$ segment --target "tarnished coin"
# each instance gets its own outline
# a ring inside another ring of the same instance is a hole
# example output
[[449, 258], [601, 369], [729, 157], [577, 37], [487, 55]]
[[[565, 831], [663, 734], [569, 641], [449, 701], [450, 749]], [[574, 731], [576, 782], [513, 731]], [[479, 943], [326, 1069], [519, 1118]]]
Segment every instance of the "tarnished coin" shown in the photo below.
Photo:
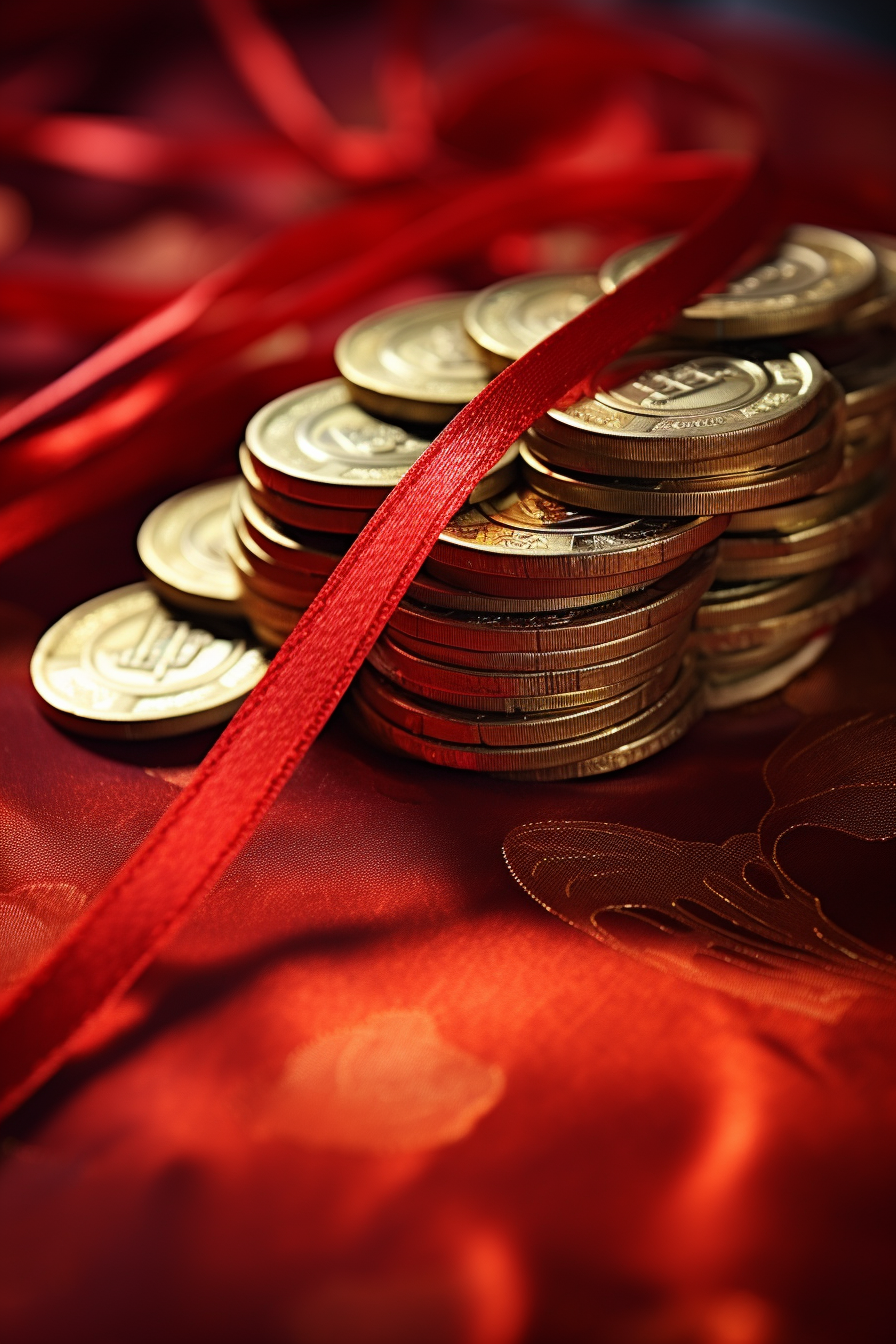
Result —
[[699, 681], [687, 700], [657, 727], [643, 729], [643, 735], [628, 743], [596, 756], [562, 766], [515, 772], [501, 772], [501, 777], [520, 781], [545, 782], [580, 779], [613, 772], [632, 766], [672, 746], [702, 717], [706, 707], [703, 683]]
[[763, 509], [747, 510], [733, 515], [725, 534], [770, 532], [789, 533], [799, 529], [815, 527], [855, 508], [873, 490], [873, 482], [866, 478], [834, 491], [827, 491], [783, 504]]
[[649, 460], [678, 459], [687, 454], [711, 458], [746, 452], [794, 435], [816, 415], [818, 399], [829, 380], [818, 360], [808, 352], [775, 353], [755, 357], [721, 351], [667, 350], [633, 351], [596, 375], [585, 393], [569, 403], [552, 409], [535, 423], [536, 430], [547, 438], [578, 448], [601, 447], [611, 452]]
[[463, 314], [464, 327], [482, 358], [491, 370], [498, 371], [522, 355], [549, 334], [577, 315], [604, 293], [598, 273], [560, 273], [550, 272], [524, 275], [496, 283], [474, 295], [467, 301]]
[[743, 452], [717, 457], [703, 457], [694, 452], [694, 444], [676, 458], [628, 454], [624, 440], [612, 449], [596, 439], [587, 445], [559, 443], [532, 429], [523, 440], [536, 455], [553, 466], [587, 473], [628, 478], [687, 479], [771, 469], [803, 460], [821, 449], [836, 435], [844, 436], [845, 397], [831, 378], [815, 404], [818, 408], [811, 421], [801, 430], [785, 439]]
[[429, 558], [425, 563], [425, 569], [428, 574], [453, 586], [464, 584], [471, 590], [493, 598], [507, 597], [540, 598], [553, 599], [553, 606], [571, 606], [577, 597], [585, 597], [593, 603], [606, 600], [611, 592], [619, 592], [618, 584], [624, 579], [628, 586], [624, 591], [648, 586], [677, 567], [681, 563], [678, 558], [643, 569], [627, 571], [623, 574], [600, 575], [586, 578], [533, 578], [527, 575], [504, 575], [466, 567], [462, 556], [459, 565], [455, 567]]
[[649, 587], [593, 605], [575, 608], [530, 612], [502, 612], [445, 608], [421, 602], [410, 594], [399, 605], [389, 622], [389, 630], [417, 639], [460, 649], [531, 652], [566, 651], [590, 646], [657, 627], [691, 609], [705, 593], [714, 575], [717, 553], [714, 545], [700, 552]]
[[[496, 574], [568, 579], [619, 574], [681, 559], [718, 536], [723, 526], [716, 518], [680, 517], [674, 521], [603, 513], [555, 502], [527, 486], [459, 511], [444, 529], [430, 556], [434, 561]], [[529, 454], [524, 445], [521, 456]]]
[[186, 609], [227, 616], [238, 615], [239, 586], [225, 549], [227, 521], [236, 480], [231, 478], [207, 483], [179, 493], [156, 507], [144, 521], [137, 535], [137, 552], [152, 584], [166, 600]]
[[732, 626], [742, 626], [779, 616], [812, 602], [828, 585], [832, 571], [828, 569], [788, 579], [769, 579], [735, 582], [716, 581], [706, 593], [696, 613], [694, 623], [696, 631], [719, 632]]
[[382, 636], [369, 655], [372, 665], [380, 672], [412, 692], [439, 700], [443, 691], [469, 696], [504, 698], [519, 697], [526, 700], [570, 692], [594, 692], [638, 676], [642, 681], [651, 670], [675, 655], [682, 646], [686, 637], [686, 628], [680, 626], [662, 640], [638, 652], [588, 666], [540, 672], [524, 673], [476, 671], [448, 665], [410, 653], [394, 644], [388, 636]]
[[[430, 444], [431, 437], [422, 437], [374, 416], [353, 402], [342, 378], [314, 383], [281, 396], [260, 409], [247, 425], [245, 442], [255, 470], [263, 485], [284, 495], [327, 507], [375, 509]], [[518, 446], [512, 445], [472, 493], [482, 497], [496, 492], [511, 472]]]
[[[859, 239], [837, 231], [810, 225], [795, 225], [787, 231], [772, 257], [730, 282], [722, 292], [703, 295], [696, 303], [684, 309], [674, 324], [674, 331], [701, 339], [735, 339], [801, 332], [835, 321], [872, 293], [877, 282], [878, 264], [873, 250]], [[599, 273], [604, 291], [611, 292], [624, 280], [641, 269], [669, 247], [675, 239], [667, 237], [647, 241], [609, 257]]]
[[335, 569], [348, 545], [348, 539], [335, 535], [308, 533], [300, 534], [300, 530], [278, 523], [260, 510], [254, 502], [245, 483], [241, 481], [233, 497], [231, 518], [235, 525], [241, 519], [246, 531], [258, 548], [283, 567], [309, 574], [328, 575]]
[[490, 371], [464, 329], [462, 318], [469, 294], [447, 294], [383, 310], [360, 320], [345, 331], [337, 341], [333, 358], [350, 389], [353, 399], [378, 415], [431, 424], [445, 423], [480, 392], [489, 380]]
[[833, 637], [833, 632], [824, 632], [813, 637], [794, 652], [762, 670], [737, 677], [720, 677], [717, 681], [712, 666], [708, 668], [706, 690], [706, 708], [711, 711], [723, 710], [762, 699], [782, 689], [821, 658], [831, 644]]
[[879, 556], [866, 560], [857, 572], [850, 572], [852, 565], [841, 566], [834, 576], [828, 571], [823, 574], [824, 582], [819, 593], [810, 600], [791, 610], [736, 624], [700, 629], [694, 632], [693, 645], [705, 654], [714, 655], [763, 646], [805, 640], [843, 620], [878, 596], [893, 578], [893, 564], [889, 557]]
[[[558, 609], [557, 595], [542, 597], [532, 595], [525, 582], [507, 581], [513, 591], [511, 595], [500, 595], [488, 592], [480, 592], [443, 581], [422, 568], [411, 582], [406, 596], [410, 599], [428, 607], [454, 612], [471, 612], [489, 614], [555, 613]], [[649, 580], [642, 584], [628, 584], [622, 588], [617, 586], [596, 596], [592, 590], [581, 594], [565, 594], [562, 604], [563, 610], [575, 610], [592, 606], [597, 602], [602, 604], [641, 590], [648, 585]], [[465, 582], [466, 576], [464, 572], [461, 577]]]
[[599, 730], [633, 716], [657, 701], [678, 677], [679, 659], [672, 659], [650, 674], [647, 679], [619, 693], [616, 688], [609, 688], [609, 697], [592, 704], [551, 712], [503, 714], [466, 710], [439, 703], [407, 692], [365, 665], [356, 680], [355, 691], [384, 718], [410, 733], [451, 743], [499, 747], [515, 747], [558, 742]]
[[264, 652], [241, 635], [208, 630], [171, 611], [148, 584], [138, 583], [114, 590], [81, 604], [54, 624], [39, 640], [31, 662], [31, 678], [48, 714], [69, 729], [90, 736], [141, 739], [175, 736], [226, 721], [260, 680], [268, 665]]
[[896, 332], [890, 329], [878, 329], [854, 335], [823, 337], [809, 337], [809, 343], [813, 351], [844, 389], [847, 415], [852, 418], [873, 413], [896, 406]]
[[799, 462], [768, 470], [685, 480], [657, 480], [592, 476], [551, 467], [524, 446], [521, 457], [524, 476], [537, 491], [569, 506], [638, 515], [643, 519], [680, 519], [688, 515], [727, 515], [747, 509], [764, 508], [809, 494], [836, 475], [842, 462], [842, 444], [836, 438], [820, 451]]
[[405, 634], [389, 626], [389, 639], [392, 645], [416, 656], [463, 669], [499, 673], [525, 674], [546, 671], [562, 671], [589, 666], [627, 656], [666, 639], [684, 626], [689, 626], [694, 607], [657, 626], [649, 627], [592, 645], [539, 651], [515, 650], [473, 649], [446, 644], [437, 644]]
[[436, 765], [486, 772], [561, 767], [624, 745], [643, 736], [665, 721], [695, 692], [696, 675], [689, 666], [682, 669], [672, 686], [653, 704], [631, 717], [577, 737], [539, 745], [506, 747], [486, 745], [459, 745], [409, 733], [381, 715], [361, 695], [354, 698], [354, 707], [364, 726], [374, 739], [389, 748]]

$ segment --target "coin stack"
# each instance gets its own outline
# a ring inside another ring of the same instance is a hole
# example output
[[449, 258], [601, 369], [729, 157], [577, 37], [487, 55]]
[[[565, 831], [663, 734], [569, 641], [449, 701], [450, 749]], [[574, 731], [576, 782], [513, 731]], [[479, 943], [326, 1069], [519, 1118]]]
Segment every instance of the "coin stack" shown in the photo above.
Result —
[[[720, 542], [718, 575], [696, 618], [695, 642], [707, 662], [709, 706], [720, 708], [760, 697], [783, 686], [824, 652], [837, 622], [874, 597], [891, 578], [891, 564], [880, 543], [896, 503], [891, 457], [896, 384], [896, 240], [880, 237], [857, 238], [828, 229], [797, 225], [782, 239], [775, 256], [719, 293], [705, 296], [680, 314], [672, 329], [678, 338], [697, 343], [709, 339], [732, 359], [751, 358], [764, 344], [776, 360], [792, 357], [795, 345], [803, 358], [815, 357], [830, 375], [837, 392], [827, 394], [832, 427], [829, 444], [842, 440], [842, 461], [836, 473], [808, 478], [809, 457], [800, 459], [787, 490], [729, 498], [733, 516]], [[601, 284], [607, 292], [668, 246], [668, 238], [646, 243], [610, 258], [601, 271]]]
[[[606, 514], [559, 503], [522, 480], [499, 479], [511, 465], [505, 458], [446, 527], [354, 686], [351, 712], [356, 723], [380, 745], [439, 764], [529, 778], [563, 778], [606, 770], [650, 753], [682, 733], [702, 709], [700, 681], [693, 659], [682, 660], [692, 614], [712, 577], [715, 555], [706, 551], [725, 525], [719, 518], [648, 519]], [[415, 305], [373, 315], [346, 332], [335, 349], [352, 418], [390, 415], [398, 425], [441, 424], [484, 385], [490, 371], [460, 324], [468, 296]], [[413, 457], [425, 446], [417, 439]]]

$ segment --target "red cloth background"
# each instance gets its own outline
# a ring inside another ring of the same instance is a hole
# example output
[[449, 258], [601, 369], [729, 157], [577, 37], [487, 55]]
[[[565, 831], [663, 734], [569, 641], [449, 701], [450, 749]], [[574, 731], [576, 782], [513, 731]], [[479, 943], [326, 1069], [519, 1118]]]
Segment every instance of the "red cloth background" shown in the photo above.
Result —
[[[543, 912], [507, 874], [500, 846], [513, 826], [543, 818], [617, 821], [684, 840], [719, 841], [756, 828], [770, 802], [761, 766], [788, 734], [816, 714], [896, 709], [892, 604], [885, 601], [845, 624], [829, 655], [780, 697], [704, 720], [678, 747], [617, 777], [569, 785], [519, 785], [396, 761], [366, 747], [338, 720], [327, 728], [243, 854], [137, 987], [82, 1038], [77, 1057], [5, 1125], [0, 1190], [0, 1337], [12, 1341], [296, 1341], [300, 1344], [607, 1340], [609, 1344], [782, 1344], [891, 1336], [893, 1013], [890, 999], [860, 997], [836, 1023], [699, 986], [610, 951]], [[15, 556], [0, 567], [2, 606], [0, 783], [2, 948], [8, 981], [26, 971], [149, 832], [212, 739], [109, 747], [68, 737], [41, 718], [26, 672], [33, 641], [50, 619], [91, 594], [138, 577], [132, 537], [145, 511], [177, 485], [227, 467], [245, 409], [234, 403], [212, 454]], [[154, 253], [146, 218], [191, 218], [203, 247], [228, 227], [243, 240], [275, 222], [245, 186], [119, 185], [12, 160], [8, 178], [34, 206], [33, 238], [7, 262], [8, 279], [44, 288], [53, 316], [6, 312], [9, 398], [35, 387], [151, 305], [117, 282], [114, 314], [61, 323], [58, 296], [112, 250], [122, 275]], [[881, 67], [829, 48], [703, 28], [699, 36], [758, 90], [777, 130], [779, 163], [798, 216], [835, 224], [896, 229], [891, 138]], [[156, 73], [154, 114], [219, 128], [249, 117], [202, 38], [169, 18], [155, 48], [134, 56], [127, 25], [102, 37], [103, 7], [94, 6], [60, 45], [27, 31], [21, 47], [61, 85], [72, 50], [94, 61], [85, 101], [132, 113], [111, 56]], [[415, 275], [363, 306], [553, 261], [567, 247], [576, 265], [620, 238], [565, 230], [504, 232], [485, 258], [440, 275]], [[364, 13], [342, 16], [337, 45], [314, 15], [298, 28], [317, 80], [354, 117], [371, 21]], [[855, 931], [884, 939], [872, 874], [829, 847], [835, 915]], [[475, 22], [440, 15], [439, 41], [461, 47]], [[321, 371], [345, 311], [314, 330]], [[343, 191], [312, 175], [308, 200]], [[157, 229], [181, 268], [193, 262]], [[635, 101], [625, 115], [644, 134]]]

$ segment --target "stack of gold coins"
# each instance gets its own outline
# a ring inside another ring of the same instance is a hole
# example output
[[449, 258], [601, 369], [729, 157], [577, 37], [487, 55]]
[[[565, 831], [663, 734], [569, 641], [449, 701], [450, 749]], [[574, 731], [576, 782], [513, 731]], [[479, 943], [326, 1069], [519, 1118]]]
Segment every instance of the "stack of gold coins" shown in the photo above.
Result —
[[[261, 409], [248, 424], [239, 460], [243, 479], [233, 497], [228, 548], [238, 575], [244, 610], [258, 636], [273, 646], [281, 644], [350, 545], [406, 471], [430, 443], [438, 429], [485, 385], [489, 375], [464, 333], [459, 319], [467, 296], [450, 295], [386, 310], [356, 324], [342, 335], [335, 354], [343, 376], [290, 391]], [[515, 444], [471, 495], [473, 501], [507, 488], [514, 476]]]
[[[712, 339], [733, 358], [751, 353], [749, 342], [774, 340], [777, 357], [789, 355], [794, 344], [817, 358], [842, 390], [842, 464], [832, 477], [776, 499], [732, 501], [732, 520], [720, 543], [718, 578], [698, 614], [695, 641], [707, 660], [709, 707], [722, 707], [758, 697], [784, 685], [824, 651], [835, 622], [874, 597], [886, 580], [888, 566], [878, 547], [896, 503], [891, 457], [896, 383], [896, 240], [880, 237], [860, 238], [818, 227], [795, 226], [782, 239], [775, 255], [719, 293], [704, 296], [680, 314], [672, 329], [681, 338], [696, 342]], [[610, 258], [600, 274], [606, 292], [663, 250], [671, 240], [659, 238]]]

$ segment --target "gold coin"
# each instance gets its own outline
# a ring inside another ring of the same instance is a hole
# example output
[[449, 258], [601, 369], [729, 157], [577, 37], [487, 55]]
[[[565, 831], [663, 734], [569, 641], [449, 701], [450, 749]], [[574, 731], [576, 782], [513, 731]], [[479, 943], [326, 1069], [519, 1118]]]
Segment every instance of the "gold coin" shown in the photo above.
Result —
[[671, 659], [641, 682], [616, 694], [618, 688], [609, 688], [609, 697], [590, 704], [553, 712], [502, 714], [460, 709], [417, 696], [400, 688], [365, 664], [355, 682], [355, 694], [361, 697], [383, 717], [407, 732], [449, 743], [499, 747], [515, 747], [558, 742], [596, 731], [633, 716], [657, 701], [670, 687], [678, 675], [680, 660]]
[[872, 539], [887, 516], [891, 514], [896, 500], [889, 471], [862, 485], [864, 502], [819, 524], [785, 533], [762, 532], [756, 535], [726, 533], [718, 544], [721, 562], [772, 556], [786, 556], [805, 551], [813, 551], [839, 542], [841, 538], [859, 539], [861, 545]]
[[354, 696], [354, 708], [364, 726], [375, 740], [400, 753], [450, 768], [488, 772], [539, 769], [563, 766], [607, 752], [642, 737], [665, 721], [694, 693], [698, 677], [693, 666], [682, 667], [673, 685], [655, 702], [631, 717], [577, 737], [558, 742], [527, 746], [499, 747], [488, 745], [460, 745], [423, 737], [407, 732], [381, 715], [360, 695]]
[[463, 669], [513, 673], [531, 673], [545, 671], [559, 671], [588, 666], [633, 654], [665, 639], [684, 626], [688, 626], [696, 603], [691, 608], [670, 618], [665, 622], [594, 644], [552, 649], [542, 651], [478, 649], [448, 644], [438, 644], [402, 633], [390, 624], [388, 634], [391, 644], [416, 656]]
[[263, 622], [251, 621], [250, 624], [254, 635], [261, 643], [275, 650], [280, 648], [289, 635], [280, 630], [267, 626]]
[[[514, 590], [511, 596], [477, 591], [444, 582], [422, 568], [412, 581], [407, 592], [408, 599], [425, 606], [452, 612], [472, 612], [490, 614], [513, 613], [553, 613], [559, 610], [557, 596], [553, 594], [546, 597], [533, 596], [525, 582], [507, 581]], [[592, 590], [579, 594], [565, 594], [562, 603], [562, 610], [579, 609], [609, 602], [641, 590], [652, 580], [640, 585], [634, 584], [595, 594]]]
[[[832, 570], [824, 570], [790, 579], [767, 579], [748, 582], [717, 582], [705, 594], [696, 614], [694, 624], [698, 635], [703, 631], [721, 636], [729, 627], [755, 623], [790, 612], [814, 600], [828, 585]], [[701, 645], [702, 635], [696, 642]]]
[[266, 598], [248, 590], [243, 593], [243, 609], [246, 616], [250, 621], [260, 623], [268, 629], [277, 630], [286, 635], [294, 628], [306, 608], [283, 604]]
[[[677, 558], [643, 569], [581, 579], [548, 578], [544, 579], [527, 576], [494, 574], [474, 569], [464, 568], [463, 563], [455, 567], [429, 558], [425, 563], [427, 573], [455, 587], [465, 584], [470, 591], [480, 593], [490, 599], [503, 597], [528, 599], [537, 598], [549, 598], [553, 607], [565, 607], [575, 605], [574, 598], [581, 597], [592, 604], [606, 600], [613, 593], [626, 592], [647, 586], [678, 567], [681, 561]], [[620, 590], [617, 585], [624, 579], [628, 587]]]
[[599, 755], [564, 766], [517, 772], [501, 772], [501, 777], [522, 781], [545, 782], [584, 778], [614, 772], [638, 763], [673, 745], [701, 718], [706, 708], [703, 684], [699, 682], [688, 699], [658, 726], [644, 731], [644, 735], [626, 744]]
[[137, 535], [137, 552], [151, 582], [165, 598], [183, 608], [226, 616], [238, 614], [239, 585], [225, 550], [226, 525], [236, 480], [232, 478], [207, 483], [179, 493], [160, 504], [146, 518]]
[[280, 566], [257, 547], [240, 521], [239, 526], [232, 526], [227, 543], [229, 557], [238, 571], [241, 588], [245, 588], [286, 605], [307, 605], [326, 582], [326, 577], [303, 573]]
[[797, 650], [777, 663], [758, 672], [732, 679], [715, 682], [710, 668], [706, 688], [706, 708], [711, 711], [723, 710], [762, 699], [782, 689], [821, 658], [831, 644], [833, 637], [833, 632], [824, 632], [814, 637]]
[[818, 409], [816, 402], [829, 380], [819, 361], [807, 351], [749, 357], [724, 351], [668, 350], [634, 351], [597, 374], [585, 393], [567, 405], [555, 407], [535, 422], [535, 429], [549, 439], [586, 450], [592, 447], [645, 460], [679, 459], [688, 454], [710, 458], [746, 452], [794, 435], [812, 420]]
[[[554, 466], [594, 474], [632, 478], [686, 479], [770, 469], [802, 460], [821, 449], [835, 434], [842, 437], [845, 408], [843, 396], [839, 390], [821, 394], [816, 404], [819, 408], [810, 423], [797, 433], [783, 440], [744, 452], [711, 458], [704, 458], [693, 453], [693, 447], [676, 459], [633, 457], [627, 453], [624, 443], [615, 451], [607, 450], [601, 440], [588, 446], [560, 443], [550, 439], [533, 429], [526, 434], [524, 442], [538, 457]], [[828, 386], [832, 389], [837, 386], [830, 380]]]
[[837, 475], [820, 487], [816, 493], [825, 494], [839, 490], [862, 481], [887, 463], [892, 453], [892, 431], [889, 427], [881, 434], [872, 435], [865, 439], [844, 443], [843, 448], [843, 461]]
[[764, 509], [747, 510], [733, 515], [725, 534], [771, 532], [790, 533], [800, 529], [814, 527], [830, 520], [856, 507], [871, 491], [873, 484], [867, 478], [837, 490], [816, 494], [780, 505]]
[[479, 671], [443, 664], [432, 657], [424, 658], [400, 648], [387, 636], [382, 636], [369, 655], [371, 663], [379, 672], [416, 694], [438, 700], [442, 699], [442, 692], [471, 696], [503, 698], [518, 697], [525, 700], [571, 692], [594, 692], [638, 676], [643, 681], [649, 671], [676, 655], [683, 644], [688, 631], [680, 623], [668, 636], [647, 648], [625, 656], [604, 660], [601, 648], [595, 651], [599, 659], [598, 663], [580, 667], [525, 673]]
[[57, 621], [39, 640], [31, 662], [31, 678], [48, 714], [65, 727], [90, 736], [138, 739], [176, 736], [228, 720], [265, 673], [268, 664], [264, 653], [245, 637], [206, 629], [170, 611], [148, 584], [138, 583], [109, 592], [82, 604]]
[[[348, 539], [337, 535], [306, 533], [301, 541], [299, 529], [289, 529], [261, 511], [253, 500], [245, 483], [241, 481], [233, 497], [231, 519], [235, 524], [240, 517], [246, 531], [259, 549], [283, 567], [304, 573], [327, 576], [335, 569], [347, 547]], [[333, 549], [323, 549], [324, 544]]]
[[813, 351], [845, 391], [847, 415], [852, 418], [876, 413], [893, 407], [896, 402], [896, 332], [889, 329], [879, 329], [855, 335], [810, 338], [810, 344]]
[[832, 579], [829, 571], [823, 572], [824, 582], [820, 595], [792, 610], [752, 620], [748, 623], [696, 630], [692, 642], [704, 654], [717, 654], [766, 645], [805, 640], [825, 628], [834, 625], [874, 599], [892, 578], [893, 567], [887, 558], [878, 557], [867, 562], [858, 574], [840, 573]]
[[489, 380], [490, 372], [463, 327], [463, 313], [469, 294], [448, 294], [383, 310], [360, 320], [345, 331], [336, 343], [334, 359], [356, 402], [377, 414], [416, 422], [445, 423], [480, 392]]
[[437, 607], [407, 596], [390, 619], [389, 630], [415, 639], [466, 650], [517, 651], [535, 653], [569, 650], [591, 646], [657, 627], [691, 609], [704, 594], [715, 572], [716, 550], [713, 545], [700, 552], [648, 588], [583, 607], [531, 612], [472, 611]]
[[[267, 487], [312, 503], [348, 508], [375, 509], [431, 443], [430, 437], [421, 437], [375, 416], [352, 401], [344, 380], [336, 378], [308, 385], [279, 397], [260, 409], [246, 426], [246, 447], [261, 481]], [[507, 476], [517, 454], [516, 444], [510, 446], [473, 493], [491, 494]]]
[[[796, 225], [787, 231], [772, 257], [730, 282], [722, 292], [703, 295], [696, 303], [684, 309], [673, 326], [674, 332], [700, 339], [733, 339], [799, 333], [837, 320], [872, 293], [877, 282], [878, 264], [874, 252], [858, 238], [818, 226]], [[613, 255], [600, 270], [603, 291], [611, 292], [624, 280], [641, 270], [671, 245], [673, 237], [653, 239]]]
[[605, 514], [559, 503], [522, 484], [518, 489], [459, 511], [446, 526], [430, 555], [433, 561], [490, 573], [531, 578], [587, 579], [593, 576], [617, 575], [675, 560], [680, 560], [718, 536], [724, 525], [718, 519], [701, 517], [664, 520]]
[[552, 468], [524, 446], [520, 454], [524, 476], [537, 491], [572, 507], [640, 515], [641, 519], [682, 518], [693, 514], [726, 516], [743, 510], [761, 508], [798, 498], [815, 490], [836, 474], [842, 462], [842, 444], [834, 438], [825, 448], [800, 462], [769, 470], [689, 480], [646, 480], [602, 477]]
[[241, 472], [255, 504], [277, 522], [316, 532], [326, 532], [356, 536], [373, 516], [373, 511], [354, 508], [342, 508], [317, 504], [285, 495], [265, 485], [260, 478], [253, 459], [246, 446], [242, 444], [239, 455]]
[[499, 371], [525, 353], [546, 336], [580, 313], [604, 293], [597, 273], [551, 273], [525, 275], [500, 281], [469, 298], [463, 312], [463, 323], [472, 342], [490, 370]]
[[838, 330], [849, 332], [869, 329], [876, 326], [892, 323], [896, 315], [896, 238], [887, 235], [862, 233], [857, 236], [873, 251], [878, 265], [878, 275], [873, 295], [842, 316], [836, 325]]

